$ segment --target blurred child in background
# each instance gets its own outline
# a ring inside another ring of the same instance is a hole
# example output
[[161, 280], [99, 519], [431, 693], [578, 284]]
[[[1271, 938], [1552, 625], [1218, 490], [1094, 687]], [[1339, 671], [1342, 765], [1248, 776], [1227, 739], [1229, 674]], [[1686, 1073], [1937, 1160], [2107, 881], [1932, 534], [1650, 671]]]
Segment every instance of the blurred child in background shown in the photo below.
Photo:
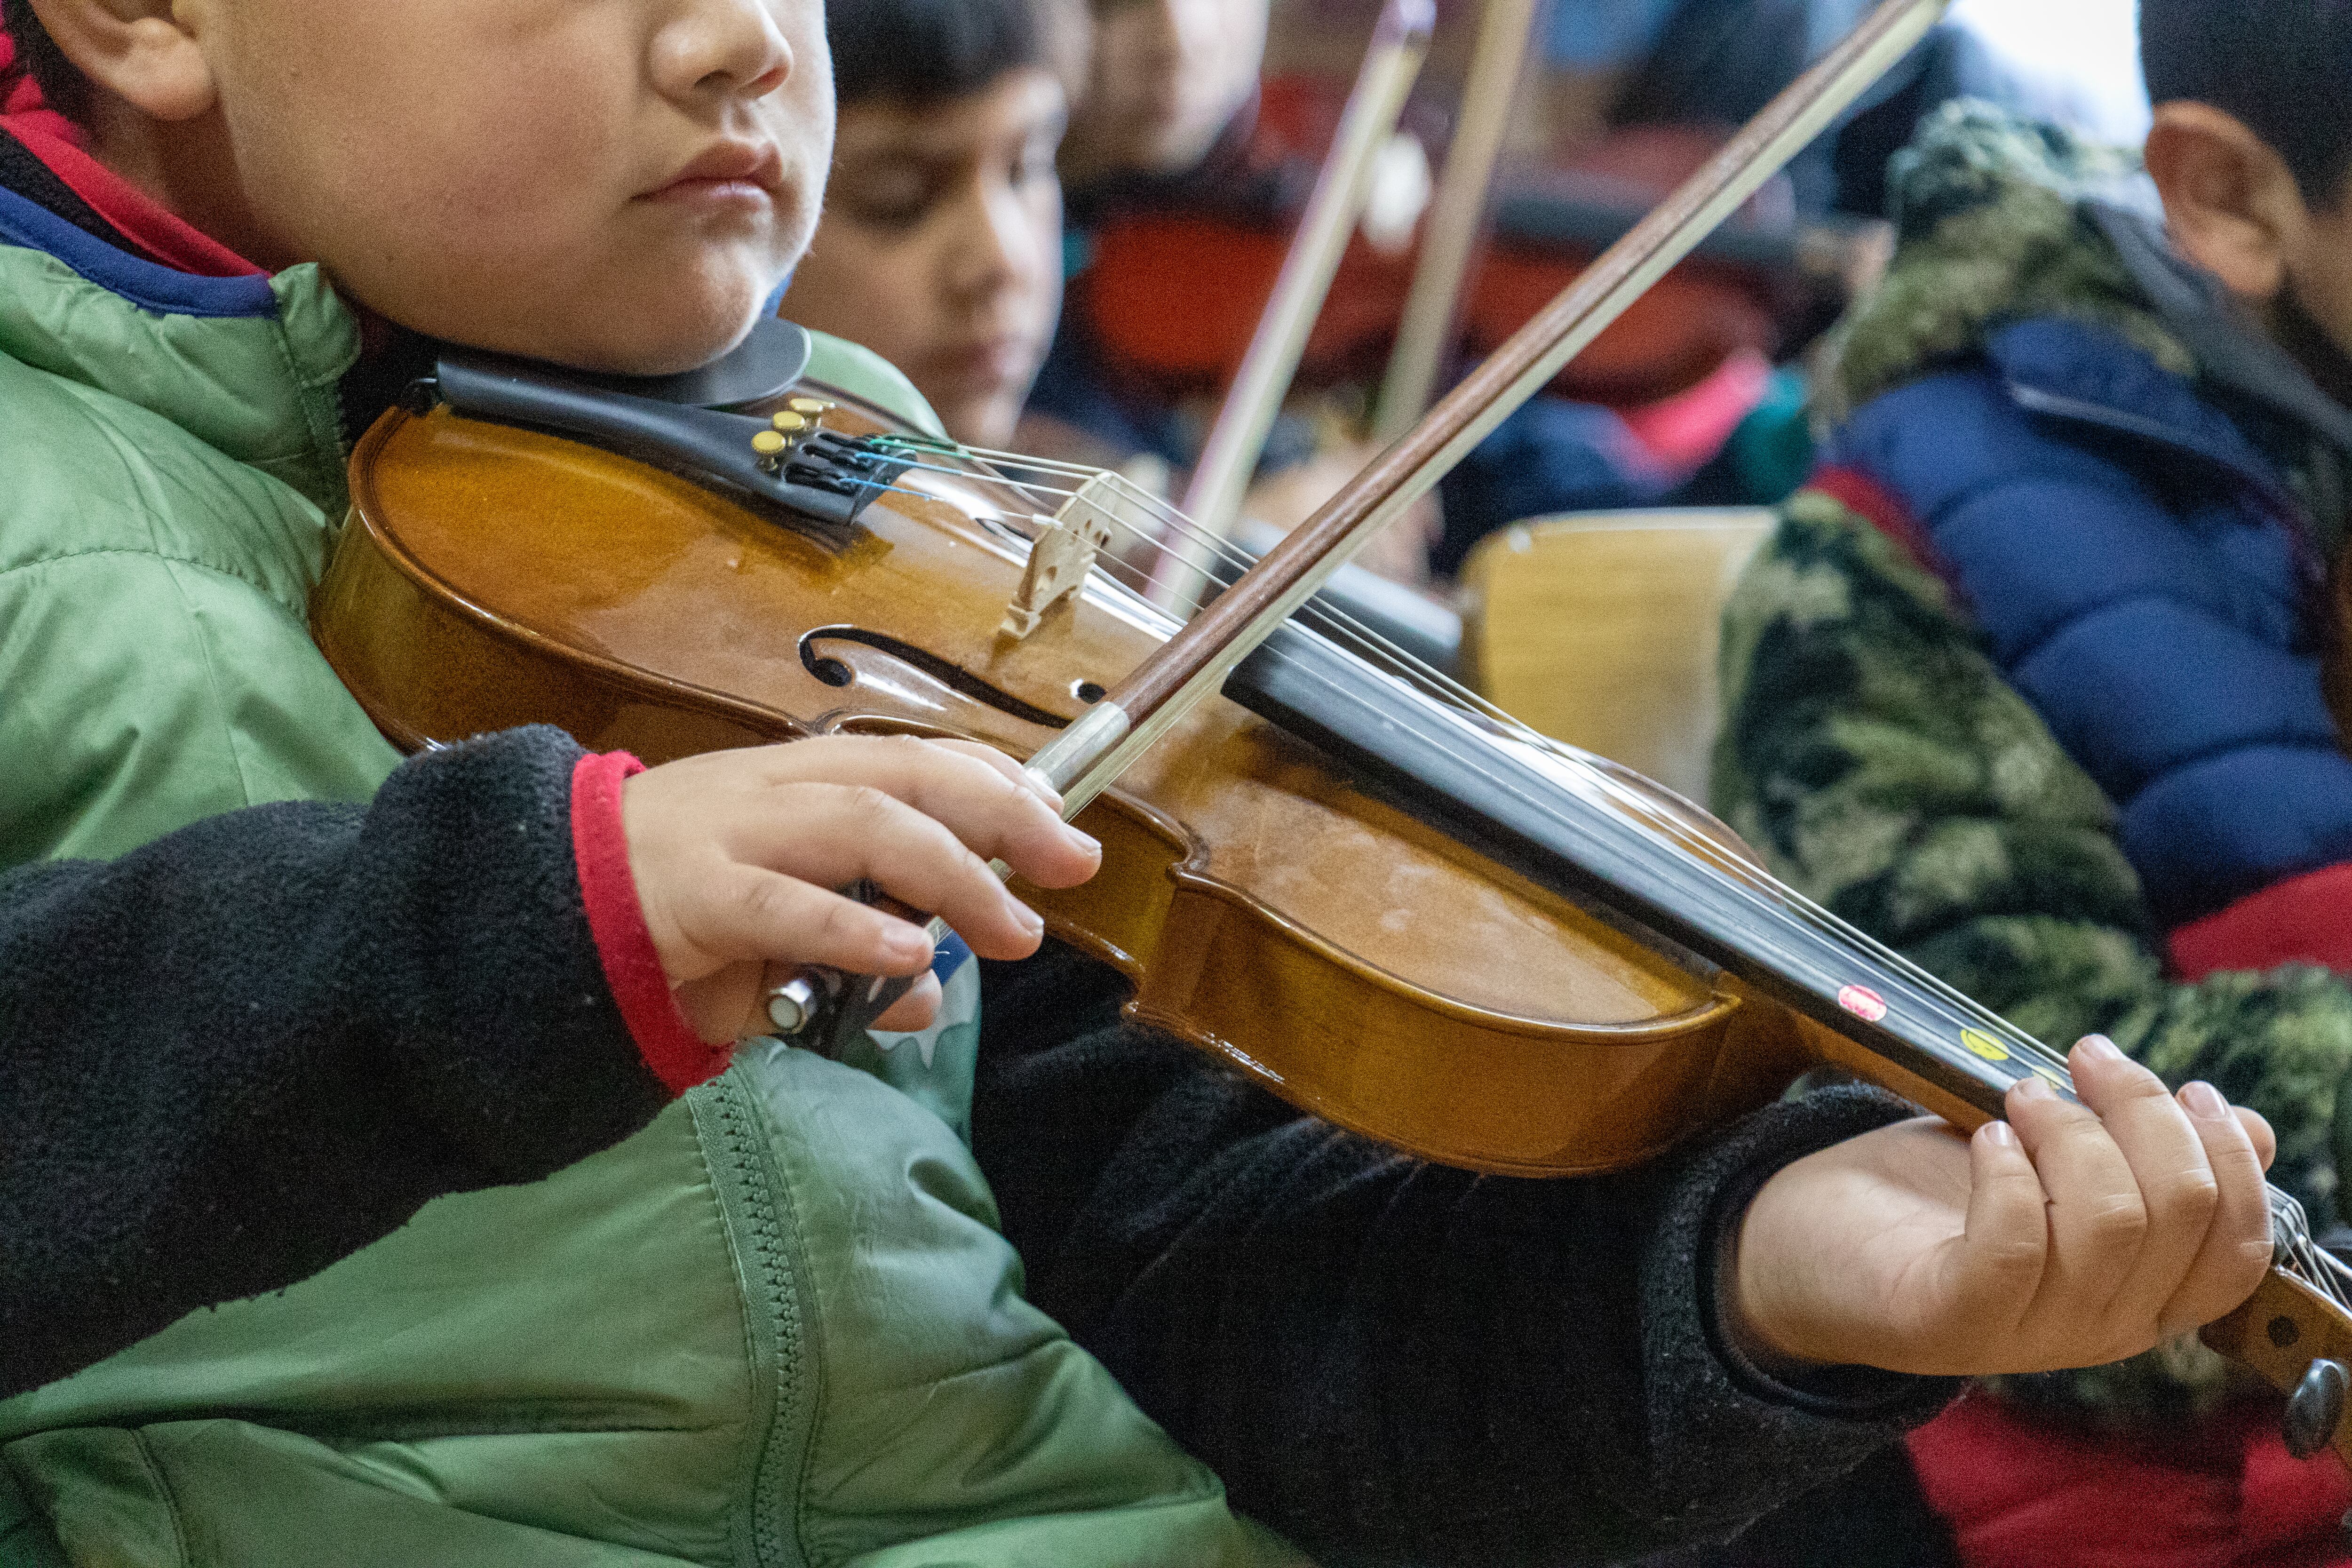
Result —
[[[2167, 1078], [2209, 1073], [2275, 1120], [2281, 1174], [2323, 1227], [2344, 1215], [2339, 1176], [2352, 1108], [2352, 766], [2326, 682], [2343, 638], [2326, 584], [2344, 571], [2352, 425], [2352, 13], [2329, 0], [2143, 0], [2138, 37], [2156, 113], [2140, 161], [1979, 104], [1949, 106], [1895, 167], [1901, 244], [1885, 284], [1839, 329], [1820, 399], [1836, 426], [1820, 467], [1747, 575], [1728, 613], [1716, 806], [1800, 889], [2043, 1037], [2098, 1027]], [[1840, 1560], [1914, 1563], [1937, 1534], [1966, 1563], [2323, 1563], [2346, 1560], [2339, 1521], [2352, 1493], [2332, 1456], [2296, 1464], [2280, 1447], [2276, 1401], [2188, 1342], [2124, 1367], [2008, 1384], [1914, 1436], [1914, 1469], [1885, 1474], [1875, 1503], [1796, 1510], [1784, 1542], [1798, 1560], [1820, 1560], [1822, 1520], [1859, 1513], [1891, 1522], [1874, 1553], [1842, 1545]]]
[[968, 4], [959, 0], [829, 0], [827, 10], [839, 105], [834, 166], [824, 220], [783, 300], [783, 313], [801, 324], [857, 341], [898, 366], [929, 400], [953, 439], [982, 447], [1006, 447], [1055, 327], [1061, 300], [1062, 204], [1055, 161], [1068, 118], [1068, 93], [1054, 65], [1085, 41], [1085, 15], [1057, 1]]

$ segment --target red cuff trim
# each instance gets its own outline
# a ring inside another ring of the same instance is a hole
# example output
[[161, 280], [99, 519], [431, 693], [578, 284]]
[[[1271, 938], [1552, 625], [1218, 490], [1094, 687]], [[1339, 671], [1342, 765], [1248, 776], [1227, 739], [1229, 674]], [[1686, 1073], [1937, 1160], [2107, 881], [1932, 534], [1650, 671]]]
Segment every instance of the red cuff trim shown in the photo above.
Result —
[[2339, 863], [2283, 880], [2241, 900], [2216, 913], [2174, 930], [2168, 936], [2169, 957], [2181, 978], [2193, 982], [2222, 971], [2263, 971], [2289, 963], [2313, 963], [2352, 976], [2352, 863]]
[[630, 868], [621, 808], [623, 781], [644, 769], [644, 764], [625, 752], [585, 755], [575, 766], [572, 784], [572, 838], [584, 909], [608, 986], [647, 1068], [675, 1094], [681, 1094], [725, 1069], [730, 1051], [707, 1045], [692, 1030], [676, 1003], [646, 921]]

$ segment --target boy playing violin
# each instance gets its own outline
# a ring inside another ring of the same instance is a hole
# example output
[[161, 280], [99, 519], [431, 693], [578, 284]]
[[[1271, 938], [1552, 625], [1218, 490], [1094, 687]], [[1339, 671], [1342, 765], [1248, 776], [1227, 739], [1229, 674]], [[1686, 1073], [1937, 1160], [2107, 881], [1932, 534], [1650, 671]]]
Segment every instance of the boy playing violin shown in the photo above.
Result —
[[[30, 62], [0, 141], [1, 629], [11, 673], [0, 717], [0, 842], [17, 868], [0, 890], [0, 1543], [10, 1558], [236, 1563], [1245, 1563], [1281, 1550], [1020, 1290], [986, 1183], [945, 1121], [869, 1074], [762, 1042], [713, 1079], [766, 983], [806, 962], [917, 974], [932, 960], [912, 927], [825, 891], [861, 874], [951, 919], [983, 956], [1017, 957], [1038, 931], [979, 868], [997, 853], [1045, 883], [1082, 878], [1094, 855], [1001, 760], [919, 742], [810, 742], [631, 772], [535, 730], [399, 763], [302, 637], [305, 605], [343, 498], [341, 445], [372, 416], [400, 336], [421, 332], [593, 369], [656, 372], [700, 363], [744, 336], [805, 244], [825, 165], [833, 110], [817, 7], [803, 0], [419, 0], [320, 16], [291, 0], [7, 0], [7, 28]], [[1329, 1553], [1390, 1559], [1429, 1539], [1463, 1559], [1588, 1558], [1729, 1527], [1936, 1407], [1945, 1375], [2111, 1360], [2228, 1310], [2261, 1274], [2267, 1128], [2194, 1085], [2179, 1099], [2095, 1041], [2075, 1052], [2084, 1107], [2021, 1090], [2007, 1121], [1964, 1140], [1860, 1092], [1780, 1106], [1653, 1171], [1603, 1183], [1482, 1183], [1371, 1152], [1127, 1036], [1055, 1047], [1085, 1017], [1040, 970], [994, 1028], [1041, 1032], [991, 1103], [1018, 1105], [1024, 1078], [1123, 1140], [1101, 1163], [1034, 1121], [1024, 1202], [1062, 1205], [1055, 1268], [1097, 1292], [1097, 1338], [1197, 1445], [1224, 1441], [1271, 1512]], [[1441, 1479], [1388, 1510], [1383, 1432], [1391, 1454], [1443, 1437]], [[1288, 1361], [1310, 1319], [1330, 1329], [1328, 1387]], [[1129, 1153], [1179, 1147], [1192, 1181]]]

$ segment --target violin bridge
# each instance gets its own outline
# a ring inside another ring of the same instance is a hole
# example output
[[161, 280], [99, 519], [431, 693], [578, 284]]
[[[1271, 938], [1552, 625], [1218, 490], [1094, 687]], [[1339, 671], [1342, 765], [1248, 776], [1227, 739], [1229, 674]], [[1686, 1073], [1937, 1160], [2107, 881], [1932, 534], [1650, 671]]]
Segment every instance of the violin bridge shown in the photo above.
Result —
[[1034, 633], [1048, 609], [1083, 585], [1100, 551], [1108, 546], [1115, 525], [1113, 508], [1119, 503], [1119, 475], [1106, 472], [1087, 480], [1056, 512], [1052, 525], [1035, 536], [1022, 580], [1011, 600], [998, 633], [1019, 640]]

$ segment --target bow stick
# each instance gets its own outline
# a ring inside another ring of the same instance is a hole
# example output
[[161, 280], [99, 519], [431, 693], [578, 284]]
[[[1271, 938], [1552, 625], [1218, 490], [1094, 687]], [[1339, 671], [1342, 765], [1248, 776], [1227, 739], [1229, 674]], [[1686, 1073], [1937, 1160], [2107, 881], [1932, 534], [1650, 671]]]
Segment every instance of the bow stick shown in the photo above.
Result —
[[[1360, 549], [1521, 405], [1916, 45], [1944, 13], [1950, 0], [1885, 0], [1860, 26], [1772, 101], [1699, 170], [1312, 516], [1031, 758], [1027, 771], [1063, 795], [1065, 818], [1074, 817], [1156, 741], [1172, 728]], [[769, 1014], [781, 1033], [803, 1039], [844, 1039], [880, 1015], [912, 983], [812, 970], [770, 993]], [[1420, 0], [1404, 0], [1383, 12], [1402, 30]], [[946, 935], [943, 922], [932, 920], [934, 942]]]
[[1377, 155], [1391, 140], [1426, 54], [1434, 19], [1434, 0], [1386, 0], [1366, 57], [1272, 293], [1182, 498], [1181, 508], [1195, 528], [1171, 540], [1152, 573], [1147, 595], [1157, 605], [1181, 613], [1207, 587], [1211, 551], [1233, 531], [1247, 487], [1366, 201]]

